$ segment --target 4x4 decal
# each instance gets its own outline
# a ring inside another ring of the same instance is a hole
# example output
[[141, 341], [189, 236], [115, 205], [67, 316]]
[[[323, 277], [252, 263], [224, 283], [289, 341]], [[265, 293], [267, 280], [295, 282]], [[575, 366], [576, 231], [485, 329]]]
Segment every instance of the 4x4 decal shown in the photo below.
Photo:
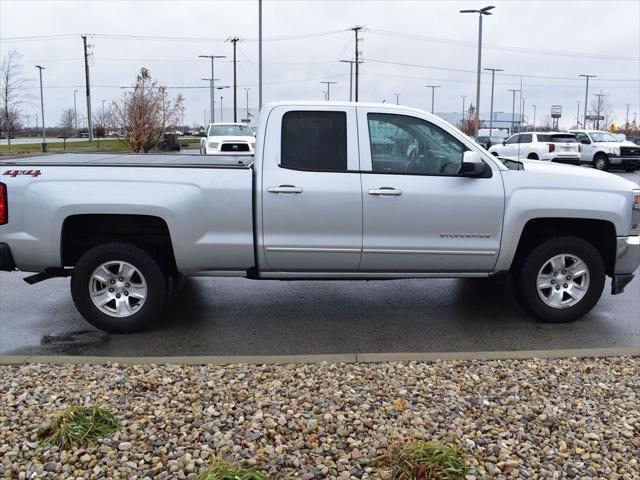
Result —
[[35, 178], [41, 175], [41, 170], [35, 170], [31, 169], [29, 170], [8, 170], [4, 171], [2, 175], [6, 176], [15, 177], [19, 175], [26, 175], [31, 176]]

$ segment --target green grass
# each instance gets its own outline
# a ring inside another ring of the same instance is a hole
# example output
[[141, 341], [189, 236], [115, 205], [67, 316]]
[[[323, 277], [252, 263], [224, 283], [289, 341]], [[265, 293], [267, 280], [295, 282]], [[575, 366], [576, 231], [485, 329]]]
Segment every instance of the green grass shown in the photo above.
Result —
[[[100, 152], [126, 152], [130, 150], [126, 141], [118, 139], [109, 138], [98, 141], [70, 141], [66, 143], [66, 151], [62, 141], [58, 142], [52, 142], [48, 143], [49, 151], [54, 153], [75, 152], [89, 152], [93, 153]], [[12, 154], [41, 153], [41, 143], [34, 144], [12, 144]], [[8, 154], [9, 150], [8, 145], [0, 145], [0, 154]]]
[[223, 461], [218, 461], [211, 467], [200, 472], [196, 478], [196, 480], [268, 480], [268, 477], [251, 469], [244, 469], [235, 467]]
[[117, 421], [111, 413], [99, 407], [84, 407], [72, 404], [67, 410], [57, 413], [52, 420], [43, 425], [37, 432], [37, 437], [44, 443], [57, 446], [62, 449], [66, 449], [83, 444], [90, 440], [96, 439], [108, 435], [117, 429]]
[[398, 447], [391, 455], [392, 480], [460, 480], [470, 472], [464, 460], [456, 449], [445, 446], [438, 442], [416, 442]]

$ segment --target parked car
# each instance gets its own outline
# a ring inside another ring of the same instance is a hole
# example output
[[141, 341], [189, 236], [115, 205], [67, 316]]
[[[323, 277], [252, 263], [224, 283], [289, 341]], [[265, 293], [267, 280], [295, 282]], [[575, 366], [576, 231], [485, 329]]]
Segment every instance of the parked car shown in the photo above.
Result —
[[499, 144], [501, 144], [503, 140], [503, 138], [498, 136], [478, 136], [478, 143], [488, 150], [491, 146]]
[[589, 130], [571, 130], [575, 135], [577, 140], [582, 144], [581, 163], [592, 165], [599, 170], [620, 169], [631, 172], [640, 168], [640, 148], [617, 139], [610, 133], [605, 131]]
[[628, 136], [627, 138], [627, 142], [637, 145], [640, 145], [640, 137]]
[[506, 158], [539, 160], [576, 165], [580, 165], [580, 145], [573, 134], [558, 132], [522, 132], [511, 136], [499, 144], [494, 145], [489, 148], [489, 152], [497, 156]]
[[253, 131], [248, 125], [240, 123], [215, 123], [208, 126], [206, 137], [202, 138], [200, 142], [200, 153], [207, 155], [245, 155], [254, 153], [256, 139]]
[[546, 322], [570, 322], [589, 312], [601, 296], [607, 275], [612, 277], [612, 294], [621, 294], [640, 264], [640, 187], [633, 182], [603, 172], [535, 161], [500, 161], [440, 118], [417, 109], [389, 104], [282, 102], [265, 105], [259, 116], [257, 156], [71, 154], [0, 161], [0, 269], [39, 272], [25, 279], [29, 284], [57, 276], [71, 276], [71, 294], [80, 313], [96, 327], [113, 332], [137, 331], [154, 323], [166, 303], [169, 290], [180, 276], [235, 276], [253, 279], [328, 280], [465, 277], [480, 278], [512, 273], [518, 298], [529, 313]]

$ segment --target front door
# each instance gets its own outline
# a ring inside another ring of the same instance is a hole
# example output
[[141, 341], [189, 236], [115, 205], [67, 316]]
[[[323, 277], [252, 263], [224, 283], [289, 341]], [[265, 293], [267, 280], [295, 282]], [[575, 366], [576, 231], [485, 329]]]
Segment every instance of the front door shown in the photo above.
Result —
[[488, 272], [493, 269], [499, 252], [504, 206], [504, 196], [502, 180], [498, 167], [487, 160], [491, 173], [484, 178], [469, 178], [458, 175], [466, 146], [453, 135], [451, 127], [430, 117], [420, 118], [411, 110], [405, 115], [387, 112], [382, 108], [370, 108], [358, 107], [363, 191], [363, 251], [360, 271], [377, 272]]
[[360, 261], [362, 246], [362, 197], [359, 168], [356, 114], [354, 107], [304, 107], [299, 109], [281, 106], [273, 110], [269, 117], [264, 148], [261, 185], [262, 213], [263, 254], [267, 264], [262, 270], [274, 272], [356, 272]]

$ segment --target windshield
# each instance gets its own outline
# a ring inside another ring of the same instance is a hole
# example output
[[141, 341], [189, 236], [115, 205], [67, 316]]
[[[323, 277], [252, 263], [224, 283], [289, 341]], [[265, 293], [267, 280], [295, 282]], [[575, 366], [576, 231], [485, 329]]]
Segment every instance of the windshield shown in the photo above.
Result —
[[244, 125], [213, 125], [209, 127], [209, 131], [208, 136], [253, 136], [253, 132], [248, 126]]
[[618, 141], [615, 137], [610, 134], [606, 132], [590, 132], [589, 134], [591, 137], [592, 141], [597, 142], [618, 142]]
[[573, 143], [577, 143], [576, 137], [572, 134], [537, 134], [538, 141], [543, 142]]

